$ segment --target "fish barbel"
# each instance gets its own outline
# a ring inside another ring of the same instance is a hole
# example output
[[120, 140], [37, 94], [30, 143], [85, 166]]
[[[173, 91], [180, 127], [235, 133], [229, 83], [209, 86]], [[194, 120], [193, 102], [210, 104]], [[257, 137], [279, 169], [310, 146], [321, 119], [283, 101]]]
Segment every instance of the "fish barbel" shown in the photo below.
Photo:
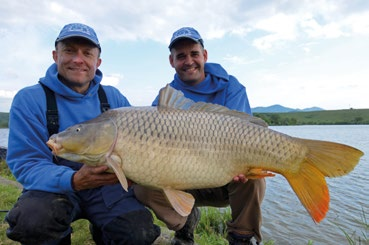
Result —
[[169, 202], [178, 213], [184, 216], [189, 214], [194, 203], [193, 196], [182, 190], [191, 189], [220, 187], [232, 181], [233, 177], [243, 173], [248, 178], [259, 178], [281, 174], [286, 178], [301, 202], [315, 222], [320, 222], [325, 216], [329, 208], [329, 193], [325, 178], [342, 176], [354, 169], [363, 153], [359, 150], [343, 144], [331, 142], [296, 138], [269, 129], [264, 121], [241, 112], [230, 110], [222, 106], [200, 102], [196, 103], [184, 97], [182, 92], [178, 91], [167, 85], [159, 93], [159, 103], [157, 107], [127, 107], [112, 109], [89, 121], [75, 125], [62, 132], [51, 136], [47, 144], [55, 155], [73, 161], [79, 162], [93, 166], [106, 165], [116, 173], [123, 188], [128, 190], [127, 178], [141, 185], [163, 190]]

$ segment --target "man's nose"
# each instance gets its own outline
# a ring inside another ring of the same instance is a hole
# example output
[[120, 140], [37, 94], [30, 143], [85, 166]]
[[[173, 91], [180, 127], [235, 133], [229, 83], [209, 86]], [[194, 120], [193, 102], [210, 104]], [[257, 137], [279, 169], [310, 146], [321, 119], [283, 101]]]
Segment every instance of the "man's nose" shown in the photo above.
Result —
[[192, 65], [193, 64], [193, 60], [191, 56], [186, 56], [185, 60], [185, 64], [188, 65]]
[[73, 61], [76, 62], [83, 62], [84, 60], [83, 52], [80, 50], [79, 50], [76, 52], [75, 53], [73, 57]]

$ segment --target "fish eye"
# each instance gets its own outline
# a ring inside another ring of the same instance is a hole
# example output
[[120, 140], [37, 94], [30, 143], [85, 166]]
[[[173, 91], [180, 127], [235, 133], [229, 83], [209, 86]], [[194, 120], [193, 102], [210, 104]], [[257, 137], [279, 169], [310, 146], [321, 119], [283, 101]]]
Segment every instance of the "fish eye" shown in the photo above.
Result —
[[76, 128], [76, 132], [80, 132], [81, 130], [81, 128]]

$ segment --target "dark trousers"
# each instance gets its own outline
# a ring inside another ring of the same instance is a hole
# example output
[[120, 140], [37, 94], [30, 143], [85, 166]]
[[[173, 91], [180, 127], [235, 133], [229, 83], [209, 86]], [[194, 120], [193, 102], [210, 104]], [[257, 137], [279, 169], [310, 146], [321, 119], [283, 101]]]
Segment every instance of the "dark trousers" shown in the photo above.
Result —
[[123, 190], [120, 185], [112, 185], [75, 193], [61, 194], [39, 191], [24, 191], [12, 209], [10, 210], [5, 219], [9, 225], [6, 233], [10, 239], [21, 242], [23, 244], [70, 244], [71, 224], [74, 221], [82, 218], [89, 220], [92, 225], [94, 233], [93, 236], [98, 244], [152, 244], [156, 238], [160, 235], [160, 228], [153, 224], [153, 219], [151, 213], [140, 203], [136, 200], [131, 189], [128, 193]]
[[[232, 212], [232, 220], [227, 223], [227, 228], [229, 233], [234, 233], [242, 235], [253, 235], [259, 242], [262, 240], [261, 229], [262, 219], [261, 208], [261, 204], [265, 194], [266, 184], [264, 179], [251, 179], [244, 183], [232, 182], [222, 187], [208, 189], [186, 190], [194, 196], [195, 200], [195, 206], [199, 207], [203, 206], [224, 207], [229, 205]], [[139, 185], [134, 185], [134, 191], [137, 199], [153, 210], [158, 219], [164, 222], [169, 229], [177, 231], [181, 229], [187, 221], [187, 217], [184, 217], [178, 214], [169, 203], [161, 190], [155, 190]]]

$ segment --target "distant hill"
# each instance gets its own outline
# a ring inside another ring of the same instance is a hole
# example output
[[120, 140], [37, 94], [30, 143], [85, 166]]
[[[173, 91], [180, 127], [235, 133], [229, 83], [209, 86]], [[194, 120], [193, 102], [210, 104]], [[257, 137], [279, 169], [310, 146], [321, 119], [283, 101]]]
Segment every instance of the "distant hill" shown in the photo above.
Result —
[[365, 124], [369, 124], [369, 109], [345, 109], [343, 110], [331, 110], [309, 111], [300, 111], [281, 113], [252, 113], [256, 117], [260, 117], [270, 125], [272, 126], [279, 125], [344, 125]]
[[266, 107], [258, 107], [252, 108], [252, 112], [255, 113], [277, 113], [296, 112], [304, 112], [317, 111], [321, 111], [325, 109], [323, 109], [318, 107], [314, 107], [302, 109], [296, 109], [285, 107], [277, 104], [275, 105], [274, 105]]

